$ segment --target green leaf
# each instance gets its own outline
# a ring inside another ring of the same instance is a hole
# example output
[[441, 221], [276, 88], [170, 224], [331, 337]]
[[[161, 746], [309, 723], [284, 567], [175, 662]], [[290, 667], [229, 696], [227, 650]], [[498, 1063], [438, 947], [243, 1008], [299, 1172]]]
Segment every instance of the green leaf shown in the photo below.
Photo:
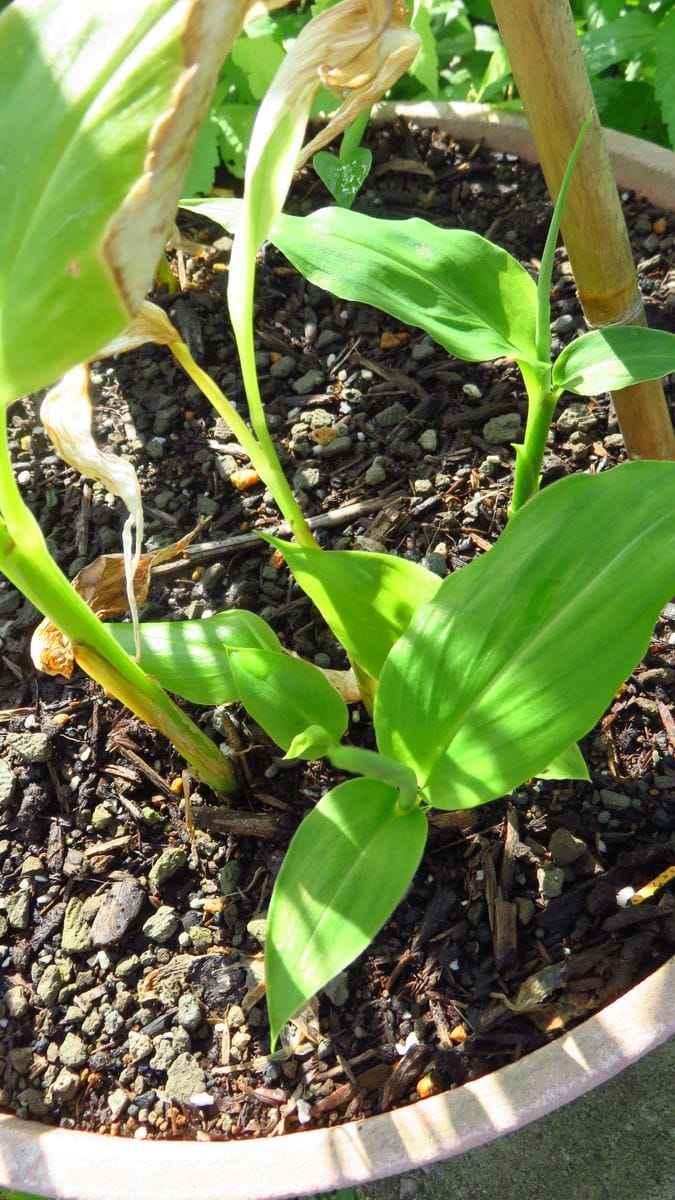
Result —
[[17, 0], [0, 13], [0, 121], [4, 167], [0, 175], [0, 404], [52, 383], [72, 366], [88, 358], [128, 325], [151, 283], [190, 157], [192, 144], [207, 106], [217, 71], [239, 29], [245, 6], [217, 0], [207, 14], [172, 0], [132, 0], [120, 6], [97, 0]]
[[656, 42], [656, 58], [655, 91], [656, 97], [660, 103], [663, 120], [667, 128], [671, 146], [675, 148], [675, 8], [673, 8], [659, 26]]
[[661, 107], [655, 95], [653, 82], [642, 80], [627, 80], [622, 75], [593, 78], [592, 83], [593, 94], [602, 125], [607, 128], [613, 129], [668, 146], [668, 136], [665, 123], [662, 119]]
[[370, 304], [409, 324], [420, 327], [451, 353], [472, 362], [507, 356], [536, 362], [535, 334], [536, 292], [534, 281], [510, 254], [468, 230], [441, 229], [422, 219], [385, 220], [342, 209], [323, 208], [306, 217], [279, 216], [268, 237], [308, 280], [341, 298]]
[[346, 208], [350, 207], [369, 173], [372, 162], [372, 153], [366, 147], [357, 147], [351, 153], [350, 157], [344, 160], [327, 151], [318, 151], [312, 160], [312, 164], [317, 174], [340, 206]]
[[510, 80], [512, 76], [511, 64], [507, 53], [503, 45], [499, 45], [491, 55], [475, 99], [479, 102], [486, 103], [504, 88], [505, 81]]
[[622, 15], [615, 19], [588, 31], [579, 41], [589, 75], [595, 75], [618, 63], [630, 61], [640, 57], [653, 48], [656, 30], [653, 18], [646, 13], [633, 11]]
[[433, 98], [439, 95], [439, 59], [434, 35], [431, 25], [430, 15], [425, 0], [415, 0], [412, 16], [410, 22], [411, 27], [417, 34], [420, 40], [420, 48], [416, 57], [409, 69], [409, 73], [414, 76]]
[[547, 374], [550, 374], [551, 346], [550, 303], [551, 282], [555, 250], [566, 200], [584, 140], [593, 116], [591, 111], [586, 117], [578, 133], [568, 159], [555, 203], [541, 259], [539, 275], [536, 287], [537, 297], [536, 329], [535, 338], [539, 359], [547, 365]]
[[314, 725], [320, 725], [335, 742], [339, 742], [348, 726], [347, 706], [318, 667], [304, 660], [266, 650], [233, 650], [230, 655], [230, 666], [239, 697], [249, 713], [277, 744], [287, 751], [297, 737]]
[[[246, 154], [257, 109], [252, 104], [222, 104], [214, 113], [214, 122], [218, 131], [218, 146], [223, 163], [236, 178], [244, 178]], [[238, 199], [237, 204], [243, 208], [243, 202]]]
[[435, 594], [440, 585], [439, 578], [417, 564], [394, 556], [356, 551], [335, 551], [307, 550], [267, 535], [264, 539], [279, 550], [297, 582], [318, 608], [330, 629], [348, 653], [368, 674], [377, 679], [390, 649], [406, 628], [414, 612]]
[[207, 198], [197, 197], [186, 197], [180, 201], [179, 208], [199, 214], [218, 224], [228, 232], [234, 234], [241, 220], [243, 213], [243, 202], [240, 198], [211, 197]]
[[418, 611], [384, 665], [375, 700], [374, 716], [379, 750], [413, 768], [430, 804], [447, 809], [470, 807], [497, 798], [542, 770], [592, 727], [647, 649], [656, 617], [675, 589], [675, 545], [672, 516], [675, 505], [675, 463], [637, 461], [593, 477], [581, 475], [566, 478], [537, 495], [515, 514], [494, 548], [443, 582], [433, 600]]
[[334, 740], [322, 726], [316, 725], [310, 725], [301, 733], [297, 734], [292, 740], [285, 757], [288, 761], [297, 758], [310, 761], [326, 756], [327, 752], [335, 745]]
[[272, 36], [264, 35], [256, 37], [243, 36], [236, 43], [232, 51], [232, 61], [244, 74], [253, 97], [257, 100], [261, 100], [267, 91], [277, 71], [285, 57], [283, 48]]
[[[191, 702], [208, 705], [227, 703], [240, 698], [231, 673], [227, 648], [261, 648], [275, 652], [280, 656], [283, 652], [281, 644], [271, 628], [256, 614], [237, 609], [225, 611], [200, 620], [155, 622], [145, 622], [140, 625], [141, 653], [140, 666], [167, 690]], [[130, 654], [134, 653], [133, 625], [109, 623], [107, 627], [121, 646]]]
[[216, 170], [220, 161], [218, 144], [219, 128], [212, 111], [209, 111], [199, 130], [194, 146], [190, 163], [184, 184], [185, 190], [189, 195], [200, 193], [208, 194], [212, 190], [215, 180]]
[[325, 795], [298, 828], [280, 870], [270, 903], [265, 954], [265, 969], [272, 1047], [284, 1023], [315, 993], [365, 949], [402, 898], [418, 866], [426, 842], [427, 822], [419, 808], [403, 815], [398, 808], [396, 790], [370, 779], [348, 780]]
[[537, 777], [542, 779], [559, 780], [579, 780], [590, 781], [590, 777], [586, 763], [577, 744], [573, 743], [549, 763], [547, 767], [537, 772]]
[[400, 801], [405, 809], [411, 809], [416, 802], [418, 789], [415, 774], [410, 768], [377, 752], [348, 745], [330, 746], [326, 752], [331, 763], [339, 769], [385, 783], [397, 789]]
[[553, 369], [553, 387], [581, 395], [592, 396], [648, 380], [657, 379], [675, 371], [675, 334], [636, 326], [619, 326], [586, 333], [568, 345], [555, 362]]

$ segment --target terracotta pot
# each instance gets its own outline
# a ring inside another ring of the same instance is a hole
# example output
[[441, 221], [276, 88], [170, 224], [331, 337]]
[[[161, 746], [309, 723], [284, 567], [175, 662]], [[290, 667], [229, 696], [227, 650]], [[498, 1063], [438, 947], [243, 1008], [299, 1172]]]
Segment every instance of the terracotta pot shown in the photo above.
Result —
[[[665, 1041], [675, 1030], [672, 996], [675, 991], [675, 962], [671, 962], [576, 1029], [518, 1062], [453, 1091], [389, 1113], [334, 1128], [246, 1142], [145, 1142], [63, 1130], [0, 1115], [0, 1185], [62, 1200], [191, 1200], [267, 1200], [326, 1192], [348, 1185], [372, 1181], [448, 1159], [524, 1126], [597, 1087]], [[375, 119], [388, 120], [397, 112], [428, 126], [441, 126], [460, 138], [484, 138], [493, 148], [535, 161], [534, 148], [523, 117], [477, 105], [379, 106]], [[608, 133], [608, 142], [620, 188], [634, 189], [663, 207], [675, 206], [675, 154], [625, 135]]]
[[330, 1191], [346, 1185], [371, 1181], [441, 1161], [489, 1142], [559, 1108], [601, 1084], [663, 1042], [675, 1028], [672, 999], [675, 988], [675, 961], [671, 961], [614, 1003], [567, 1034], [516, 1063], [455, 1090], [399, 1110], [338, 1127], [246, 1142], [142, 1142], [52, 1128], [0, 1115], [0, 1184], [64, 1200], [188, 1200], [267, 1200]]

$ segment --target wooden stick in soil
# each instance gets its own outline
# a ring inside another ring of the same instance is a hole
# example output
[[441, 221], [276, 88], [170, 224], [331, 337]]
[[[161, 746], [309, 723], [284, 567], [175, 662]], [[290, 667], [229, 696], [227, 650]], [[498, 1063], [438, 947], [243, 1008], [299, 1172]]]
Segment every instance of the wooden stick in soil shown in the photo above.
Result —
[[[587, 322], [594, 327], [621, 324], [646, 325], [645, 315], [624, 218], [578, 40], [572, 12], [567, 0], [493, 0], [493, 7], [538, 152], [550, 196], [556, 197], [575, 139], [589, 111], [594, 113], [570, 188], [561, 228]], [[611, 395], [627, 451], [632, 458], [675, 459], [675, 437], [660, 380], [618, 390]]]

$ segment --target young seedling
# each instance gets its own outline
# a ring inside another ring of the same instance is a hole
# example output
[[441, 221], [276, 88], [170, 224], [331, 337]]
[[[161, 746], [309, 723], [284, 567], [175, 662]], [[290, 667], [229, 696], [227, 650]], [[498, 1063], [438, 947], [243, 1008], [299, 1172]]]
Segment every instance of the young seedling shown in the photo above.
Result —
[[360, 145], [361, 140], [371, 114], [367, 110], [344, 132], [338, 157], [326, 151], [319, 151], [312, 160], [313, 168], [340, 207], [350, 208], [371, 169], [373, 155], [369, 149]]
[[[141, 658], [156, 679], [193, 700], [239, 699], [290, 758], [323, 758], [354, 777], [329, 791], [299, 826], [277, 879], [269, 913], [266, 968], [272, 1038], [305, 1001], [366, 947], [408, 888], [425, 846], [428, 808], [463, 809], [496, 799], [532, 776], [588, 778], [576, 741], [591, 727], [646, 649], [654, 621], [674, 586], [671, 512], [675, 501], [675, 463], [634, 462], [596, 477], [572, 476], [537, 494], [541, 457], [553, 404], [563, 390], [592, 395], [620, 380], [657, 377], [675, 367], [675, 337], [638, 329], [588, 333], [550, 363], [548, 281], [536, 285], [514, 259], [475, 234], [436, 230], [425, 222], [377, 222], [340, 208], [301, 219], [281, 216], [317, 80], [351, 92], [324, 136], [326, 141], [351, 122], [411, 60], [418, 45], [396, 0], [345, 0], [309, 24], [276, 77], [253, 131], [244, 202], [230, 267], [230, 310], [241, 357], [253, 433], [167, 327], [163, 339], [239, 435], [290, 523], [297, 543], [273, 542], [340, 640], [372, 691], [375, 751], [343, 744], [349, 710], [322, 671], [285, 653], [273, 633], [254, 614], [226, 613], [196, 624], [159, 624], [139, 629]], [[253, 357], [252, 313], [255, 254], [269, 235], [314, 279], [339, 295], [372, 303], [425, 329], [450, 351], [474, 362], [507, 355], [517, 361], [529, 392], [531, 416], [518, 457], [512, 519], [491, 551], [442, 582], [421, 567], [389, 555], [319, 551], [279, 465], [264, 419]], [[57, 222], [45, 287], [55, 321], [33, 357], [24, 353], [34, 309], [22, 292], [18, 319], [4, 299], [0, 383], [1, 414], [24, 386], [39, 387], [94, 353], [136, 315], [143, 296], [135, 292], [132, 308], [104, 265], [111, 223], [135, 191], [148, 142], [132, 123], [129, 157], [109, 158], [105, 210], [73, 233], [67, 221]], [[54, 565], [13, 481], [4, 425], [0, 432], [0, 566], [60, 627], [87, 668], [139, 712], [139, 695], [157, 699], [168, 726], [172, 702], [122, 649], [133, 637], [131, 626], [103, 627]], [[76, 141], [70, 157], [47, 141], [38, 163], [67, 162], [70, 186], [83, 187], [71, 159], [87, 174], [88, 93], [68, 127]], [[8, 70], [22, 45], [24, 10], [37, 9], [55, 19], [54, 36], [62, 30], [63, 6], [52, 0], [17, 0], [0, 19], [9, 19]], [[152, 80], [168, 52], [155, 18], [179, 6], [157, 0], [132, 22], [154, 45]], [[7, 282], [21, 281], [12, 234], [21, 229], [11, 187], [1, 231]], [[76, 305], [101, 292], [95, 337]], [[173, 96], [174, 77], [160, 97], [158, 117]], [[546, 281], [560, 210], [541, 273]], [[68, 341], [68, 318], [76, 311], [76, 337]], [[72, 191], [62, 202], [62, 217], [73, 211]], [[22, 96], [31, 113], [30, 79]], [[197, 735], [188, 722], [183, 743]]]
[[[345, 726], [345, 712], [324, 720], [334, 704], [323, 680], [307, 708], [285, 711], [299, 671], [288, 657], [232, 651], [229, 664], [242, 701], [290, 757], [324, 757], [357, 777], [329, 791], [300, 825], [282, 865], [270, 904], [266, 952], [266, 973], [272, 1042], [295, 1011], [365, 948], [408, 888], [424, 849], [428, 808], [463, 809], [497, 799], [532, 776], [589, 778], [576, 741], [590, 729], [648, 646], [652, 626], [675, 580], [670, 515], [675, 497], [675, 463], [631, 463], [599, 477], [572, 476], [538, 495], [541, 464], [555, 404], [564, 390], [587, 396], [675, 369], [675, 336], [638, 328], [587, 333], [551, 362], [550, 281], [562, 207], [585, 130], [581, 130], [553, 216], [537, 286], [515, 259], [485, 239], [463, 230], [439, 230], [425, 221], [381, 221], [341, 209], [326, 209], [302, 219], [279, 214], [267, 234], [306, 277], [341, 298], [369, 303], [424, 330], [452, 353], [471, 362], [510, 356], [521, 370], [530, 403], [524, 441], [517, 449], [510, 524], [490, 552], [443, 582], [403, 559], [359, 552], [329, 552], [270, 539], [359, 669], [375, 682], [373, 712], [377, 751], [344, 746], [334, 733]], [[213, 201], [185, 204], [230, 226], [234, 209]]]

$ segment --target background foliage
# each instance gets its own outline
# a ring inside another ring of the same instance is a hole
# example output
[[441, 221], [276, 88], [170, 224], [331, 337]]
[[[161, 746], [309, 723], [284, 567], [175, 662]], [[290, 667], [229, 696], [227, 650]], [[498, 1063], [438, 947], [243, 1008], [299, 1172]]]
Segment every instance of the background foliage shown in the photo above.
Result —
[[[580, 40], [600, 116], [604, 125], [670, 147], [675, 146], [675, 0], [571, 0]], [[389, 98], [404, 101], [431, 99], [481, 102], [518, 110], [522, 108], [489, 0], [415, 0], [411, 3], [412, 23], [423, 43], [415, 64], [391, 92]], [[186, 195], [211, 191], [219, 163], [223, 163], [234, 176], [242, 178], [247, 144], [257, 107], [284, 54], [309, 19], [337, 0], [317, 0], [312, 4], [302, 1], [252, 23], [242, 34], [220, 76], [211, 109], [201, 131], [186, 184]], [[315, 104], [316, 114], [334, 109], [338, 100], [322, 89]]]

